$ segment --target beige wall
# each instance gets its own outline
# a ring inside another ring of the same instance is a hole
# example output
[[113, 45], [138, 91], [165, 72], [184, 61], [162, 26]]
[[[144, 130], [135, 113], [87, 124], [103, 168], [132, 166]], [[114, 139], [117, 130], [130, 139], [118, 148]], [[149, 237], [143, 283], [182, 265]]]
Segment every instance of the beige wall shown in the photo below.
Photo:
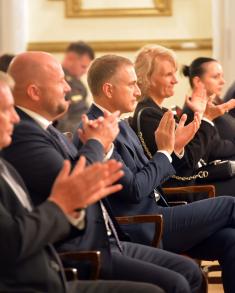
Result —
[[[42, 42], [45, 46], [47, 42], [68, 42], [81, 39], [85, 41], [128, 41], [151, 40], [155, 42], [158, 40], [178, 40], [181, 46], [182, 40], [193, 39], [203, 40], [204, 39], [210, 39], [212, 34], [211, 29], [211, 0], [172, 0], [172, 16], [125, 17], [93, 18], [65, 18], [65, 12], [64, 1], [32, 0], [28, 0], [29, 14], [29, 33], [28, 38], [31, 45]], [[211, 47], [207, 45], [206, 49], [180, 48], [177, 52], [179, 64], [187, 64], [194, 58], [198, 56], [211, 56], [212, 52]], [[179, 78], [179, 83], [176, 87], [176, 91], [175, 96], [167, 101], [167, 105], [174, 104], [182, 105], [184, 96], [188, 89], [188, 85], [185, 79]], [[114, 52], [134, 59], [135, 51], [130, 51]], [[56, 52], [55, 54], [58, 59], [62, 59], [62, 53]], [[98, 56], [104, 52], [97, 52]], [[185, 45], [190, 46], [190, 44]]]

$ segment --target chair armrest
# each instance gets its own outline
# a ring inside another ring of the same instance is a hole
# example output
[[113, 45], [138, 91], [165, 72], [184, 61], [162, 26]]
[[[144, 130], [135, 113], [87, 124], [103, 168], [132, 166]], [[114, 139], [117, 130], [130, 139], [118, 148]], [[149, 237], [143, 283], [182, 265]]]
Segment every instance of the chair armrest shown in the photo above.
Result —
[[94, 280], [98, 279], [100, 270], [100, 251], [75, 251], [73, 252], [64, 252], [59, 254], [62, 261], [64, 260], [83, 261], [83, 260], [90, 261], [91, 263], [91, 274], [90, 279]]
[[64, 271], [67, 281], [73, 281], [78, 280], [78, 272], [76, 268], [64, 268]]
[[196, 193], [207, 193], [208, 198], [215, 197], [215, 189], [214, 185], [192, 185], [192, 186], [174, 187], [172, 187], [162, 188], [165, 194], [169, 195], [172, 194], [179, 194]]
[[185, 201], [170, 201], [168, 202], [169, 206], [171, 206], [184, 205], [189, 204]]
[[158, 247], [160, 241], [162, 237], [163, 229], [163, 219], [162, 215], [158, 214], [154, 215], [142, 215], [128, 216], [116, 217], [117, 222], [120, 224], [128, 224], [147, 223], [155, 223], [155, 231], [154, 236], [152, 242], [152, 246], [157, 247]]

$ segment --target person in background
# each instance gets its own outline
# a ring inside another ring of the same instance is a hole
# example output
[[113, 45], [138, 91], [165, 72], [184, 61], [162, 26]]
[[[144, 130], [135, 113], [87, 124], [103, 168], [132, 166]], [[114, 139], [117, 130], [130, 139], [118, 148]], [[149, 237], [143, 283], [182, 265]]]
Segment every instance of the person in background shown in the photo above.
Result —
[[5, 72], [7, 72], [8, 68], [9, 65], [11, 61], [14, 57], [16, 55], [10, 54], [4, 54], [0, 56], [0, 71]]
[[[190, 184], [194, 184], [193, 176], [198, 174], [197, 170], [202, 160], [208, 163], [214, 160], [232, 158], [235, 156], [235, 145], [232, 141], [221, 139], [217, 129], [214, 125], [213, 121], [218, 117], [222, 115], [234, 105], [230, 102], [219, 105], [215, 105], [208, 102], [207, 94], [205, 88], [202, 82], [198, 82], [195, 86], [192, 96], [187, 98], [187, 105], [195, 110], [190, 112], [186, 111], [187, 117], [184, 113], [181, 118], [187, 119], [192, 122], [185, 125], [178, 135], [176, 130], [176, 143], [180, 142], [187, 133], [195, 120], [195, 115], [199, 115], [201, 120], [200, 126], [194, 137], [188, 143], [185, 147], [181, 157], [174, 152], [172, 159], [178, 177], [172, 177], [166, 184], [172, 186], [180, 186]], [[156, 45], [147, 45], [142, 48], [137, 55], [135, 62], [135, 68], [137, 76], [138, 84], [142, 92], [142, 96], [135, 110], [131, 125], [135, 132], [138, 133], [137, 125], [138, 115], [141, 110], [140, 125], [144, 141], [147, 147], [145, 150], [148, 158], [157, 150], [157, 146], [154, 134], [164, 114], [167, 110], [163, 105], [164, 100], [171, 98], [174, 94], [174, 88], [178, 81], [176, 80], [177, 65], [176, 56], [173, 51], [164, 47]], [[216, 185], [216, 195], [234, 195], [235, 182], [235, 178], [211, 183]], [[179, 124], [177, 129], [181, 129], [181, 122], [177, 120]]]
[[[222, 89], [223, 89], [225, 82], [223, 74], [223, 69], [219, 62], [213, 58], [207, 57], [199, 57], [192, 61], [192, 62], [189, 66], [183, 65], [182, 71], [185, 76], [189, 78], [190, 85], [193, 91], [197, 88], [199, 84], [203, 85], [206, 91], [207, 99], [210, 99], [212, 103], [216, 105], [220, 105], [224, 102], [221, 98]], [[235, 118], [229, 113], [234, 110], [234, 109], [229, 110], [222, 115], [213, 120], [213, 122], [218, 131], [219, 134], [222, 139], [227, 139], [233, 141], [235, 144]], [[192, 115], [190, 107], [186, 102], [183, 112]], [[230, 99], [226, 98], [225, 102], [230, 101], [229, 103], [233, 103], [235, 108], [235, 97], [230, 97]]]
[[62, 64], [63, 69], [65, 73], [65, 78], [67, 82], [71, 87], [71, 91], [66, 95], [66, 99], [70, 101], [70, 105], [67, 112], [62, 116], [57, 119], [55, 123], [56, 127], [62, 132], [74, 132], [74, 131], [81, 119], [81, 115], [86, 112], [88, 108], [87, 99], [87, 90], [85, 86], [81, 80], [82, 76], [86, 73], [92, 60], [94, 59], [95, 55], [93, 49], [87, 44], [81, 41], [77, 42], [71, 43], [66, 50], [64, 58]]

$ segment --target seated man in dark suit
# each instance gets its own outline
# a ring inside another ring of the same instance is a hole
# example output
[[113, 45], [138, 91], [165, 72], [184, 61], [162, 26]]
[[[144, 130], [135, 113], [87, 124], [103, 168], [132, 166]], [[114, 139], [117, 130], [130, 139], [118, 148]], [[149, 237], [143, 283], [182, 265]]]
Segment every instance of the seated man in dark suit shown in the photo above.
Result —
[[[159, 288], [152, 285], [139, 283], [102, 281], [93, 282], [83, 281], [66, 283], [59, 258], [51, 244], [82, 232], [73, 233], [77, 229], [69, 223], [68, 217], [73, 213], [79, 214], [76, 210], [94, 202], [106, 195], [121, 187], [117, 185], [110, 185], [123, 174], [118, 170], [121, 166], [116, 162], [102, 164], [98, 163], [85, 168], [85, 161], [82, 157], [74, 169], [70, 174], [70, 165], [67, 160], [53, 186], [48, 200], [36, 208], [34, 208], [28, 196], [24, 183], [15, 169], [0, 157], [0, 229], [1, 233], [0, 244], [0, 292], [41, 292], [45, 293], [76, 292], [110, 292], [123, 293], [131, 291], [136, 292], [164, 292]], [[14, 108], [14, 103], [10, 88], [13, 83], [9, 76], [0, 72], [0, 150], [10, 145], [14, 124], [19, 122], [19, 118]], [[83, 186], [83, 182], [88, 183]]]
[[[16, 83], [13, 92], [16, 101], [17, 111], [21, 119], [20, 123], [15, 127], [12, 144], [3, 151], [3, 155], [15, 166], [23, 178], [29, 190], [33, 201], [37, 204], [44, 201], [50, 194], [52, 184], [62, 167], [64, 159], [69, 159], [73, 166], [76, 162], [79, 154], [84, 154], [88, 162], [104, 159], [104, 148], [107, 158], [112, 152], [112, 142], [118, 133], [118, 122], [116, 113], [108, 115], [93, 122], [84, 119], [84, 130], [81, 134], [85, 142], [84, 147], [77, 154], [73, 145], [66, 142], [62, 134], [51, 129], [45, 130], [49, 123], [67, 107], [68, 102], [63, 98], [69, 89], [68, 85], [64, 79], [64, 75], [60, 64], [49, 54], [41, 52], [27, 52], [17, 56], [10, 65], [9, 71]], [[201, 271], [195, 262], [188, 258], [157, 249], [125, 241], [127, 238], [113, 218], [108, 203], [105, 199], [86, 208], [86, 228], [83, 234], [69, 241], [64, 242], [61, 249], [69, 251], [78, 250], [101, 250], [101, 265], [100, 278], [105, 279], [140, 281], [156, 284], [167, 292], [200, 292], [202, 281]]]
[[[219, 260], [222, 270], [223, 284], [226, 292], [235, 292], [235, 282], [234, 278], [235, 264], [230, 260], [235, 258], [235, 199], [231, 197], [221, 197], [198, 201], [191, 204], [173, 207], [168, 207], [164, 200], [163, 195], [158, 187], [174, 173], [174, 169], [171, 164], [171, 154], [174, 148], [175, 124], [172, 113], [168, 111], [163, 117], [156, 134], [156, 142], [158, 146], [158, 150], [150, 160], [147, 159], [136, 134], [124, 120], [119, 123], [120, 132], [114, 143], [113, 157], [123, 163], [124, 176], [120, 179], [123, 189], [115, 194], [108, 199], [116, 216], [143, 214], [162, 214], [164, 219], [163, 246], [167, 251], [186, 254], [200, 259]], [[137, 84], [137, 77], [132, 62], [126, 58], [114, 55], [106, 55], [95, 60], [88, 71], [88, 83], [95, 102], [91, 107], [87, 114], [90, 119], [96, 119], [103, 115], [104, 111], [114, 112], [118, 110], [123, 114], [133, 111], [137, 97], [141, 94]], [[122, 228], [131, 235], [132, 239], [137, 242], [150, 245], [154, 234], [154, 227], [151, 223], [141, 225], [126, 225]]]

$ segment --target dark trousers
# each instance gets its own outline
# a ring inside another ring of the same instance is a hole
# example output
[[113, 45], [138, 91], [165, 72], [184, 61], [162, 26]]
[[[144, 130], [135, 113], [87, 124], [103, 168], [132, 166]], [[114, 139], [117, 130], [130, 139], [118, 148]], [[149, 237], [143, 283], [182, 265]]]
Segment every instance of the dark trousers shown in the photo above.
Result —
[[116, 245], [112, 245], [111, 252], [112, 250], [112, 264], [113, 270], [111, 278], [118, 280], [126, 280], [151, 283], [159, 286], [165, 291], [169, 293], [174, 292], [199, 292], [202, 284], [202, 276], [201, 271], [197, 264], [192, 260], [188, 258], [172, 253], [159, 249], [146, 246], [139, 244], [124, 242], [122, 242], [123, 248], [122, 254]]
[[150, 284], [142, 283], [138, 283], [123, 281], [77, 281], [75, 282], [69, 282], [68, 284], [68, 288], [67, 292], [70, 293], [125, 293], [131, 293], [129, 292], [138, 293], [164, 293], [164, 291], [158, 287]]
[[224, 196], [201, 201], [199, 201], [186, 205], [165, 208], [159, 207], [159, 213], [163, 214], [164, 222], [163, 245], [166, 250], [178, 253], [184, 253], [196, 258], [210, 260], [218, 260], [222, 268], [222, 275], [225, 293], [235, 292], [235, 280], [234, 276], [235, 268], [235, 198]]

